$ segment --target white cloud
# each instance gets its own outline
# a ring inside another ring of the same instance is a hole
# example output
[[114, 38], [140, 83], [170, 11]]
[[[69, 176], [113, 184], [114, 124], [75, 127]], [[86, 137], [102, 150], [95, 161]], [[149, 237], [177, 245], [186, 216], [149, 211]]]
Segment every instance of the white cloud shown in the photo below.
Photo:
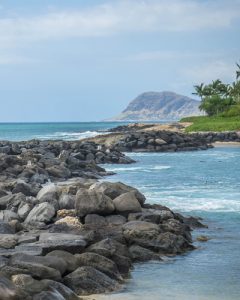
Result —
[[235, 79], [236, 67], [237, 66], [233, 63], [235, 62], [217, 61], [210, 61], [210, 62], [202, 64], [203, 65], [193, 66], [190, 69], [182, 70], [182, 75], [187, 78], [189, 78], [192, 82], [197, 83], [201, 82], [206, 83], [210, 82], [213, 80], [218, 79], [231, 82]]
[[[196, 30], [222, 28], [230, 26], [234, 21], [240, 17], [240, 6], [239, 1], [228, 1], [224, 0], [220, 1], [174, 0], [169, 1], [163, 0], [148, 0], [144, 1], [136, 0], [126, 1], [114, 1], [101, 5], [73, 11], [58, 11], [36, 16], [28, 17], [19, 16], [13, 17], [7, 17], [0, 19], [0, 41], [8, 43], [17, 40], [34, 40], [73, 37], [89, 37], [110, 35], [129, 32], [151, 32], [172, 31], [176, 32], [183, 31], [192, 31]], [[231, 6], [228, 2], [232, 2]]]

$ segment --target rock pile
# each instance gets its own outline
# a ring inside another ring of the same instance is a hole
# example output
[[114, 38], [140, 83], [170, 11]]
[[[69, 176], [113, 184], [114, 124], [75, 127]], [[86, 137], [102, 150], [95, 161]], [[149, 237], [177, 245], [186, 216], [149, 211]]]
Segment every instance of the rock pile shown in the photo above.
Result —
[[145, 131], [143, 132], [135, 132], [127, 133], [114, 144], [114, 148], [120, 151], [129, 152], [167, 152], [186, 151], [201, 150], [205, 150], [212, 147], [205, 137], [186, 134], [170, 131]]
[[145, 197], [136, 189], [122, 183], [100, 182], [94, 179], [75, 178], [60, 182], [51, 183], [40, 187], [30, 188], [28, 184], [19, 180], [13, 189], [8, 185], [2, 185], [0, 192], [0, 291], [1, 299], [8, 300], [22, 299], [33, 300], [47, 299], [76, 300], [78, 296], [96, 293], [104, 293], [118, 289], [131, 270], [133, 262], [153, 259], [158, 260], [167, 255], [175, 255], [193, 249], [191, 235], [191, 225], [201, 225], [195, 218], [187, 219], [163, 206], [145, 204]]
[[[34, 140], [17, 143], [9, 142], [0, 142], [0, 171], [1, 177], [10, 178], [22, 179], [28, 182], [39, 184], [46, 183], [49, 179], [54, 180], [66, 179], [72, 177], [99, 178], [103, 175], [107, 174], [103, 168], [96, 165], [100, 163], [130, 163], [134, 161], [117, 150], [109, 149], [91, 142], [86, 142], [76, 141], [72, 142], [58, 141], [45, 141]], [[23, 190], [28, 193], [28, 196], [34, 196], [37, 192], [37, 187], [34, 188], [20, 181], [14, 189], [14, 193], [20, 192]]]

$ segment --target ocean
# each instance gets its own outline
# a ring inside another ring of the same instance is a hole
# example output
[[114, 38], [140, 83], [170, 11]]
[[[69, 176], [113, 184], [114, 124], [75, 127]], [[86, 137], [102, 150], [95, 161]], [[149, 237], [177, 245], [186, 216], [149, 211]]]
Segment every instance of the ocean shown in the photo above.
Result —
[[[125, 300], [149, 299], [168, 300], [240, 300], [240, 181], [240, 146], [234, 147], [219, 147], [205, 151], [170, 153], [131, 153], [130, 156], [138, 162], [133, 165], [106, 165], [107, 170], [116, 172], [117, 174], [107, 179], [111, 181], [122, 181], [137, 188], [146, 195], [147, 202], [162, 204], [185, 215], [200, 216], [210, 228], [193, 231], [194, 244], [198, 248], [184, 255], [171, 258], [164, 262], [151, 262], [136, 265], [131, 277], [123, 290], [114, 294], [100, 297], [100, 299]], [[205, 235], [211, 239], [205, 243], [196, 242], [196, 236]]]
[[[145, 194], [148, 202], [161, 204], [186, 215], [200, 216], [210, 228], [193, 231], [194, 244], [198, 248], [184, 255], [170, 258], [163, 262], [150, 262], [136, 265], [129, 279], [121, 291], [110, 295], [98, 296], [100, 299], [125, 300], [149, 299], [162, 300], [240, 300], [240, 180], [240, 147], [219, 147], [205, 151], [170, 153], [132, 153], [128, 154], [138, 162], [130, 165], [103, 165], [108, 170], [118, 173], [105, 179], [111, 181], [120, 181], [136, 187]], [[0, 124], [0, 140], [13, 140], [17, 141], [36, 138], [43, 139], [57, 139], [72, 140], [95, 135], [101, 131], [106, 131], [110, 128], [125, 123], [93, 122], [87, 123], [25, 123]], [[196, 242], [197, 235], [206, 235], [211, 239], [205, 243]]]

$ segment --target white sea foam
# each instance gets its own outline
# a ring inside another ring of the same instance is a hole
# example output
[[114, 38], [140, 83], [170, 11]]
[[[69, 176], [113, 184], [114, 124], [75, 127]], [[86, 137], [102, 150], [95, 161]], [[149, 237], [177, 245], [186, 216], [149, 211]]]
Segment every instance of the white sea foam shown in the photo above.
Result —
[[197, 198], [175, 197], [161, 197], [161, 192], [157, 197], [157, 193], [154, 195], [145, 194], [149, 202], [159, 203], [163, 205], [169, 206], [171, 209], [186, 212], [198, 211], [219, 212], [240, 212], [240, 201], [232, 199], [206, 198]]
[[92, 137], [96, 136], [100, 134], [100, 132], [94, 131], [87, 131], [83, 132], [56, 132], [52, 134], [44, 135], [39, 135], [35, 137], [38, 139], [46, 140], [50, 139], [54, 139], [71, 140], [78, 140], [90, 137]]

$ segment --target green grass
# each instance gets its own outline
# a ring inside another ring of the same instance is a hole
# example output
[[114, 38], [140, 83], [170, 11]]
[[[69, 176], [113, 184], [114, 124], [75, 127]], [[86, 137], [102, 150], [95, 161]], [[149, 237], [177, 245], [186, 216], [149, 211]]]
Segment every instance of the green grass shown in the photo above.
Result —
[[239, 116], [229, 117], [217, 116], [213, 117], [203, 116], [189, 117], [181, 119], [180, 122], [192, 122], [193, 124], [189, 126], [184, 130], [187, 132], [210, 131], [219, 131], [217, 132], [224, 131], [231, 131], [240, 130], [240, 114]]

